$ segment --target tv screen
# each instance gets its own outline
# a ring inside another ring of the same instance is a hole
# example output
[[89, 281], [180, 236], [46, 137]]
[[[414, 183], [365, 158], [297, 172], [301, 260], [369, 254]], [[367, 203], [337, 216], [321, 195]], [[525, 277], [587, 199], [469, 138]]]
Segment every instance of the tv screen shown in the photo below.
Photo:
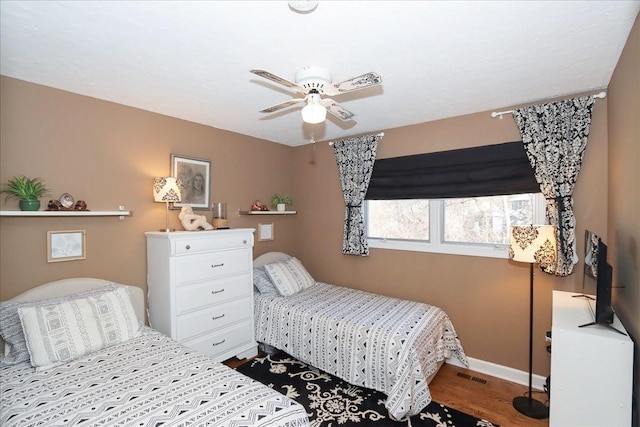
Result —
[[614, 312], [612, 306], [612, 267], [607, 261], [607, 246], [601, 238], [593, 232], [586, 230], [585, 235], [585, 260], [583, 284], [583, 292], [589, 292], [589, 284], [595, 283], [595, 294], [596, 296], [594, 318], [594, 322], [582, 326], [588, 326], [598, 324], [607, 326], [621, 333], [623, 333], [610, 326], [614, 320]]
[[600, 238], [598, 242], [597, 256], [596, 281], [596, 298], [595, 321], [598, 324], [609, 324], [613, 323], [613, 310], [611, 305], [612, 285], [612, 268], [607, 262], [607, 247]]

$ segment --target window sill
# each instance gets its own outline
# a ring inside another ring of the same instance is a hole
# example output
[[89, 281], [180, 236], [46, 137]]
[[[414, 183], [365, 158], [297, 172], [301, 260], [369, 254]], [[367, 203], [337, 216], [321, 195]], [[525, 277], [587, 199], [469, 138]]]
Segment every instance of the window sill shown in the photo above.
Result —
[[508, 245], [497, 245], [493, 246], [485, 245], [453, 244], [436, 244], [428, 242], [407, 241], [403, 240], [373, 239], [368, 238], [369, 248], [374, 248], [394, 250], [414, 251], [419, 252], [437, 253], [453, 255], [472, 256], [495, 258], [508, 259]]

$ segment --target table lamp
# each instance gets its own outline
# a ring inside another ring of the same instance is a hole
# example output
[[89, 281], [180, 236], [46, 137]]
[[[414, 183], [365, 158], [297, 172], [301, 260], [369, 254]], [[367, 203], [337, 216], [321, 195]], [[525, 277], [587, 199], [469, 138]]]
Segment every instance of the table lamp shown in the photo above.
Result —
[[153, 185], [153, 194], [155, 202], [164, 202], [166, 206], [166, 228], [159, 231], [168, 232], [175, 231], [169, 228], [168, 211], [168, 207], [169, 203], [180, 202], [181, 198], [180, 186], [181, 184], [180, 180], [173, 177], [155, 177]]

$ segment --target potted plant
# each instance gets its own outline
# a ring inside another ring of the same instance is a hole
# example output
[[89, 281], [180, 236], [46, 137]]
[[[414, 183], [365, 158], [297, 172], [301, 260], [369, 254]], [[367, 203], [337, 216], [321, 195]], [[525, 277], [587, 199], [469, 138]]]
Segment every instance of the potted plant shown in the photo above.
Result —
[[277, 209], [277, 211], [285, 211], [286, 209], [286, 205], [290, 205], [289, 206], [293, 205], [293, 200], [290, 196], [286, 195], [279, 195], [277, 192], [272, 198], [271, 202], [272, 206], [273, 207]]
[[6, 194], [5, 201], [12, 199], [18, 199], [19, 203], [20, 209], [24, 211], [37, 211], [40, 206], [40, 198], [50, 193], [46, 187], [42, 178], [29, 178], [24, 176], [20, 176], [11, 178], [8, 182], [0, 191], [0, 193]]

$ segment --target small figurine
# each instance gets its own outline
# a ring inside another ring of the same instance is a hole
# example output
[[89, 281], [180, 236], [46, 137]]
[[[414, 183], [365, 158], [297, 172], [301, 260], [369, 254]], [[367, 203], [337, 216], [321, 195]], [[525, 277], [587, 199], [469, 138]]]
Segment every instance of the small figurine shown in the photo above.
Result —
[[260, 200], [256, 200], [251, 207], [251, 210], [254, 211], [267, 211], [269, 210], [267, 205], [262, 203]]
[[212, 230], [213, 226], [209, 224], [205, 216], [203, 215], [194, 214], [192, 207], [187, 205], [182, 207], [180, 214], [178, 215], [181, 222], [185, 230], [191, 231], [200, 230]]
[[87, 210], [87, 205], [85, 201], [83, 200], [79, 200], [75, 203], [74, 208], [74, 210]]
[[59, 200], [49, 200], [47, 207], [47, 210], [52, 211], [62, 210], [62, 205]]

